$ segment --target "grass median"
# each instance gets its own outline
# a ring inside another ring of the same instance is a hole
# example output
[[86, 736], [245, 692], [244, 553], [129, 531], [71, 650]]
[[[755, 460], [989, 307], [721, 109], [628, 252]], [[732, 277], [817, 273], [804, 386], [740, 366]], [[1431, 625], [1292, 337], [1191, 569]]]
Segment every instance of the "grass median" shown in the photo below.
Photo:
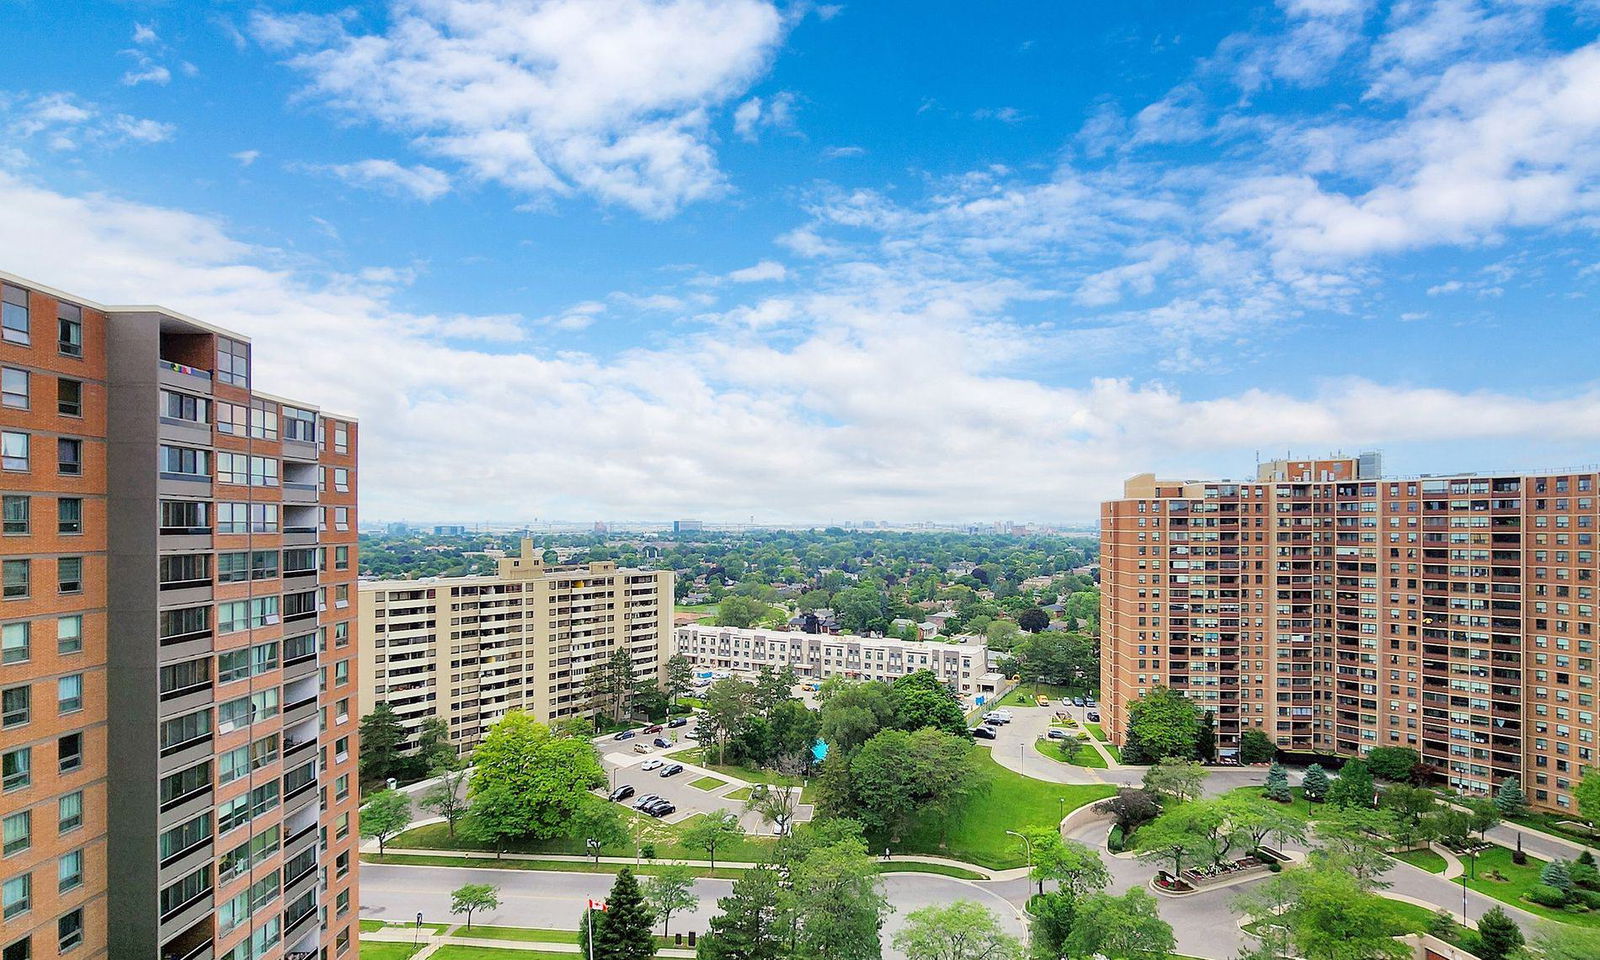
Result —
[[[1081, 746], [1075, 741], [1047, 740], [1035, 740], [1035, 748], [1038, 753], [1052, 760], [1084, 768], [1103, 769], [1107, 768], [1107, 763], [1101, 754], [1089, 743], [1083, 742]], [[1069, 744], [1073, 746], [1073, 752], [1069, 755], [1064, 747]]]
[[[648, 861], [632, 864], [580, 861], [508, 858], [498, 859], [453, 856], [442, 854], [392, 852], [383, 856], [367, 853], [362, 854], [362, 862], [398, 866], [418, 866], [584, 873], [613, 875], [624, 866], [630, 867], [635, 874], [643, 876], [656, 875], [671, 862]], [[984, 873], [952, 865], [891, 859], [878, 862], [879, 873], [916, 873], [937, 875], [966, 880], [987, 880]], [[692, 874], [699, 878], [736, 879], [750, 867], [719, 865], [714, 872], [708, 867], [690, 867]]]

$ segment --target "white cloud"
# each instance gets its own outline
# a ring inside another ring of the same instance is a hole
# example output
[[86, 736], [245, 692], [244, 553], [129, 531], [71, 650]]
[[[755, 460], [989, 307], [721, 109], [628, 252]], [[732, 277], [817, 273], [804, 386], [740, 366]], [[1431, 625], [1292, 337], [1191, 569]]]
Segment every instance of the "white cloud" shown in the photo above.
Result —
[[824, 149], [823, 156], [830, 159], [854, 157], [865, 155], [866, 149], [857, 145], [843, 145], [841, 146], [831, 146]]
[[424, 165], [407, 167], [388, 159], [367, 159], [351, 163], [330, 165], [310, 168], [324, 171], [353, 186], [376, 190], [393, 195], [407, 195], [425, 202], [432, 202], [450, 191], [450, 179], [443, 171]]
[[230, 154], [230, 157], [238, 161], [241, 166], [247, 167], [253, 164], [261, 155], [261, 151], [252, 149], [237, 152]]
[[132, 37], [134, 42], [141, 45], [158, 43], [159, 39], [153, 26], [154, 25], [135, 23]]
[[290, 63], [309, 78], [309, 92], [340, 110], [414, 136], [418, 148], [463, 163], [474, 175], [537, 197], [586, 192], [653, 217], [667, 217], [686, 204], [715, 195], [725, 187], [708, 138], [711, 113], [745, 91], [766, 69], [784, 28], [782, 15], [768, 0], [393, 0], [385, 32], [360, 33], [338, 16], [255, 14], [250, 28], [260, 43], [294, 52]]
[[[37, 139], [54, 152], [70, 152], [85, 147], [108, 148], [128, 143], [147, 144], [162, 142], [173, 138], [176, 128], [171, 124], [119, 113], [108, 113], [98, 105], [64, 92], [30, 95], [0, 93], [0, 115], [6, 118], [13, 138]], [[26, 165], [28, 158], [19, 152], [8, 156], [12, 166]]]
[[170, 70], [166, 67], [158, 64], [143, 63], [137, 68], [125, 72], [120, 81], [125, 85], [134, 86], [144, 83], [151, 83], [157, 85], [165, 85], [170, 82], [171, 76]]
[[764, 260], [752, 266], [732, 271], [727, 275], [728, 279], [736, 283], [745, 283], [783, 281], [787, 278], [788, 272], [784, 265], [776, 261]]
[[768, 98], [752, 97], [740, 104], [735, 110], [733, 116], [735, 133], [743, 139], [752, 142], [759, 140], [761, 129], [794, 130], [794, 109], [799, 98], [790, 91], [782, 91]]

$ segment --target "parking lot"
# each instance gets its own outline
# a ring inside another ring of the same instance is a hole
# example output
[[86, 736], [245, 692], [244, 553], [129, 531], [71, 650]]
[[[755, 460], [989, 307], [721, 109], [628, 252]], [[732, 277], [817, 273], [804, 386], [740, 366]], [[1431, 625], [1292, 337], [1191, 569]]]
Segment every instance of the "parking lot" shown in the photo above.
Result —
[[[696, 815], [725, 809], [739, 816], [741, 827], [749, 834], [772, 833], [772, 828], [758, 814], [746, 812], [744, 799], [730, 799], [725, 795], [752, 785], [746, 781], [711, 771], [669, 755], [698, 745], [689, 735], [696, 728], [692, 719], [688, 726], [663, 730], [663, 734], [644, 734], [636, 727], [634, 738], [618, 741], [612, 734], [594, 739], [610, 781], [608, 790], [627, 784], [634, 788], [636, 795], [621, 802], [630, 807], [641, 795], [656, 794], [672, 802], [677, 809], [663, 819], [670, 823], [679, 823]], [[812, 806], [796, 804], [796, 822], [812, 819]], [[660, 777], [661, 770], [674, 763], [683, 763], [683, 771], [671, 777]], [[704, 789], [691, 785], [705, 777], [713, 777], [724, 782]], [[657, 748], [651, 742], [661, 735], [675, 741], [671, 747]], [[653, 758], [663, 761], [662, 769], [642, 770], [642, 766]], [[635, 744], [645, 744], [647, 752], [635, 752]]]

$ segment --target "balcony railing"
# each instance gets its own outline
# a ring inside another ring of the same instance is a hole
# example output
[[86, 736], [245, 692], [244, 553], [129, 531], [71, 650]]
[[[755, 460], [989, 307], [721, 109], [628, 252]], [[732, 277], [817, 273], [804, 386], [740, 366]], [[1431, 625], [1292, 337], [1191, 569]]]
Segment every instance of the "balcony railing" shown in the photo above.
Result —
[[211, 377], [211, 372], [161, 358], [158, 362], [158, 368], [181, 374], [195, 377], [209, 381]]

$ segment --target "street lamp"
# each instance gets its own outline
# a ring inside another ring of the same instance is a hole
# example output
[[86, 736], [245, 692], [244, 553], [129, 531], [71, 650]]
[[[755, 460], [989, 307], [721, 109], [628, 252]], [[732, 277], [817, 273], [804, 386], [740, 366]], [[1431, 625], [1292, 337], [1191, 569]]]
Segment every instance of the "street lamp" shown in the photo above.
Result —
[[1058, 829], [1061, 820], [1063, 819], [1063, 810], [1065, 799], [1064, 797], [1058, 797]]
[[[1023, 841], [1025, 845], [1028, 871], [1031, 875], [1032, 861], [1032, 849], [1031, 840], [1023, 834], [1012, 830], [1006, 830], [1005, 833], [1017, 837]], [[1039, 879], [1039, 892], [1042, 896], [1042, 878]]]

